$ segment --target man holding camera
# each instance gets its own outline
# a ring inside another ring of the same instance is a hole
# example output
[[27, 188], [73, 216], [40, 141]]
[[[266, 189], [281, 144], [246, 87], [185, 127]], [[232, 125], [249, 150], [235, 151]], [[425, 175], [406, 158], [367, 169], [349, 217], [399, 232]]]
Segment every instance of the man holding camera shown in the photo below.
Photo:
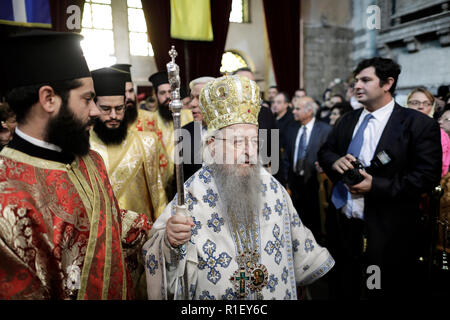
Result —
[[350, 112], [343, 117], [333, 130], [318, 155], [320, 165], [334, 183], [331, 202], [336, 210], [337, 226], [336, 239], [329, 239], [334, 246], [332, 254], [336, 257], [336, 294], [343, 298], [402, 298], [415, 294], [420, 287], [418, 281], [425, 277], [418, 272], [417, 263], [418, 234], [420, 225], [419, 204], [421, 194], [430, 191], [439, 184], [441, 163], [441, 154], [439, 130], [436, 122], [411, 109], [403, 108], [394, 102], [393, 96], [400, 71], [400, 66], [390, 59], [373, 58], [362, 61], [354, 71], [355, 81], [355, 96], [364, 108]]

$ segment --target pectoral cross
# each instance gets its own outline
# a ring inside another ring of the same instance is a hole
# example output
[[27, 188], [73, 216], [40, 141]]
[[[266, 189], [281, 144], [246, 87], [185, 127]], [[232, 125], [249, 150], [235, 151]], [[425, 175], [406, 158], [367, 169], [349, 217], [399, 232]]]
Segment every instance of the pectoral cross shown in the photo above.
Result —
[[241, 268], [235, 272], [233, 276], [231, 276], [230, 280], [234, 283], [235, 287], [239, 287], [239, 297], [242, 298], [246, 296], [247, 292], [247, 283], [250, 279], [250, 278], [245, 269], [246, 268]]

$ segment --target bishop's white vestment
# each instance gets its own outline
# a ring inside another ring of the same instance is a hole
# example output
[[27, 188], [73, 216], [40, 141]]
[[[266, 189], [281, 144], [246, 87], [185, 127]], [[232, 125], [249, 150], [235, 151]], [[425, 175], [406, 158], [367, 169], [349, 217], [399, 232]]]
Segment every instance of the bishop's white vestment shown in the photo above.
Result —
[[178, 248], [172, 248], [165, 235], [165, 228], [168, 218], [175, 214], [177, 199], [176, 195], [153, 225], [149, 239], [143, 247], [143, 251], [146, 271], [148, 299], [239, 299], [239, 289], [246, 291], [244, 299], [297, 299], [296, 286], [309, 284], [321, 277], [333, 267], [334, 261], [327, 249], [319, 246], [310, 230], [303, 225], [285, 188], [262, 167], [260, 191], [262, 198], [261, 210], [255, 218], [255, 239], [258, 250], [256, 265], [261, 267], [258, 271], [260, 275], [264, 272], [264, 287], [257, 292], [251, 290], [251, 282], [258, 284], [251, 275], [241, 270], [238, 262], [239, 252], [235, 236], [222, 214], [223, 204], [209, 167], [205, 165], [185, 182], [185, 201], [187, 214], [192, 216], [195, 225], [192, 229], [190, 241]]

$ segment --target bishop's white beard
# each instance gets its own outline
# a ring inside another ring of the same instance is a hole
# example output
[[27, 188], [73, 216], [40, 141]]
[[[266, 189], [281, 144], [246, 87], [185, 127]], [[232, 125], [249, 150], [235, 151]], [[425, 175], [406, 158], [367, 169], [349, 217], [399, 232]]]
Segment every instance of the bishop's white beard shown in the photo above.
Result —
[[223, 208], [223, 216], [231, 228], [236, 231], [243, 227], [250, 232], [254, 226], [254, 216], [259, 213], [261, 206], [260, 186], [261, 182], [260, 172], [261, 165], [257, 164], [252, 166], [238, 169], [238, 165], [216, 164], [211, 164], [212, 174], [216, 183]]

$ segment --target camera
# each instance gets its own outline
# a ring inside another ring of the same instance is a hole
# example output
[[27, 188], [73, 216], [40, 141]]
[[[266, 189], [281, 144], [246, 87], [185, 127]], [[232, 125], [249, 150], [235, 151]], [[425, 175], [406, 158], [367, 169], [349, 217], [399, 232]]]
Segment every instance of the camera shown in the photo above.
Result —
[[352, 186], [357, 184], [364, 180], [364, 177], [360, 174], [359, 169], [365, 170], [364, 169], [364, 167], [362, 163], [357, 159], [355, 161], [351, 162], [354, 168], [348, 170], [343, 173], [342, 182], [347, 185]]

